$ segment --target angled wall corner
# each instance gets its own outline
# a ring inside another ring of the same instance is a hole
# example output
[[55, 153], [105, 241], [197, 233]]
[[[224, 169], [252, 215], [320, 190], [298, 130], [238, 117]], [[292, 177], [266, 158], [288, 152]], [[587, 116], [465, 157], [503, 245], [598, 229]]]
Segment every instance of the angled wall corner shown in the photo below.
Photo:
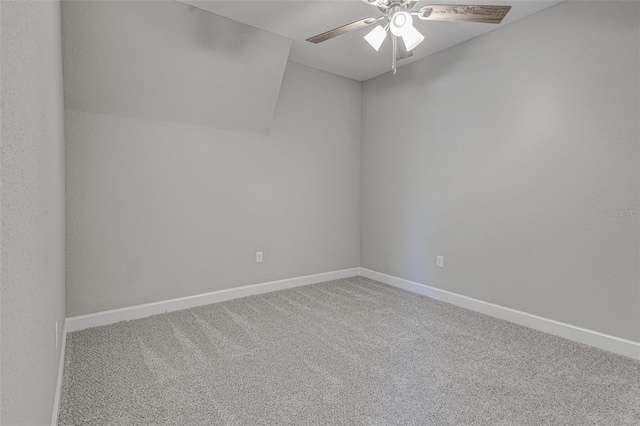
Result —
[[205, 126], [248, 133], [269, 134], [292, 40], [177, 2], [101, 2], [62, 2], [65, 107], [72, 110]]

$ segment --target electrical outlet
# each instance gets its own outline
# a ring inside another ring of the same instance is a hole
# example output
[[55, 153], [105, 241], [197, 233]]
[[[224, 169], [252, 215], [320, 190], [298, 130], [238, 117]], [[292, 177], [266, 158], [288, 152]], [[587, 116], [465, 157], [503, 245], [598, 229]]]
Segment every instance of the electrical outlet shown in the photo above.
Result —
[[256, 263], [261, 263], [263, 260], [263, 253], [262, 251], [258, 251], [257, 253], [256, 251]]
[[58, 348], [59, 334], [59, 323], [60, 322], [56, 321], [55, 326], [55, 341], [56, 349]]
[[444, 266], [443, 261], [443, 256], [437, 256], [437, 265], [438, 267], [442, 267]]

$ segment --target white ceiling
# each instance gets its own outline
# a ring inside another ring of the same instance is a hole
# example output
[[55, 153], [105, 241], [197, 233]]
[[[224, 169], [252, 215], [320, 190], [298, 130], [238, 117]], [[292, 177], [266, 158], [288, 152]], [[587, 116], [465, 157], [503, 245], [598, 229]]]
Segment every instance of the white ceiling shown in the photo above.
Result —
[[[391, 44], [388, 38], [378, 53], [362, 38], [369, 30], [365, 28], [348, 33], [319, 44], [310, 43], [305, 40], [310, 37], [364, 17], [377, 17], [383, 14], [378, 8], [357, 0], [310, 1], [302, 0], [276, 1], [255, 0], [251, 1], [181, 0], [179, 1], [254, 27], [292, 39], [292, 45], [289, 60], [360, 81], [366, 80], [391, 70]], [[415, 26], [425, 37], [425, 41], [413, 51], [413, 57], [400, 61], [398, 65], [402, 66], [511, 23], [561, 2], [557, 0], [537, 0], [533, 1], [515, 0], [438, 0], [428, 1], [422, 0], [411, 10], [416, 10], [426, 4], [469, 4], [512, 5], [511, 9], [500, 25], [461, 22], [415, 21]]]

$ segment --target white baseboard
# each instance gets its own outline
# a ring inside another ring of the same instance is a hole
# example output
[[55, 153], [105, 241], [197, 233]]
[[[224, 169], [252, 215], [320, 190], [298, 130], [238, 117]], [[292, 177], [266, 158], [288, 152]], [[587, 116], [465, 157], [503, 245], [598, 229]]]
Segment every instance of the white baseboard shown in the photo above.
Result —
[[537, 330], [622, 355], [635, 359], [640, 360], [640, 343], [620, 338], [527, 313], [429, 286], [364, 268], [359, 268], [362, 276], [396, 287], [475, 311]]
[[62, 386], [63, 375], [65, 359], [66, 339], [66, 335], [67, 327], [66, 320], [63, 326], [61, 344], [60, 348], [59, 363], [54, 400], [51, 423], [51, 426], [57, 426], [58, 422], [58, 418]]
[[66, 332], [72, 332], [88, 328], [107, 325], [122, 321], [142, 318], [154, 315], [206, 305], [243, 297], [260, 294], [343, 278], [359, 275], [359, 267], [275, 281], [251, 285], [169, 300], [128, 307], [66, 318]]
[[[360, 267], [251, 285], [169, 300], [134, 306], [67, 318], [64, 327], [62, 349], [64, 351], [67, 332], [72, 332], [88, 328], [106, 325], [122, 321], [143, 318], [148, 316], [206, 305], [248, 296], [260, 294], [358, 275], [373, 279], [406, 290], [534, 329], [636, 359], [640, 361], [640, 343], [542, 317], [462, 295]], [[64, 352], [62, 351], [59, 375], [59, 382], [61, 382]], [[56, 394], [56, 401], [59, 401], [59, 388]], [[57, 404], [55, 409], [57, 418]]]

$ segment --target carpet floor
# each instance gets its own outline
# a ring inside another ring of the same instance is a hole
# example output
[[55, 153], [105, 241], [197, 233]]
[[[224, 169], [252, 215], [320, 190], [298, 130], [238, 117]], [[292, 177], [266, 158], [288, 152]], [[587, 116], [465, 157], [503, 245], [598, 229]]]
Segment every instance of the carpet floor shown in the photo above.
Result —
[[60, 425], [488, 425], [640, 425], [640, 362], [404, 291], [361, 277], [353, 277], [79, 331], [68, 334], [59, 420]]

